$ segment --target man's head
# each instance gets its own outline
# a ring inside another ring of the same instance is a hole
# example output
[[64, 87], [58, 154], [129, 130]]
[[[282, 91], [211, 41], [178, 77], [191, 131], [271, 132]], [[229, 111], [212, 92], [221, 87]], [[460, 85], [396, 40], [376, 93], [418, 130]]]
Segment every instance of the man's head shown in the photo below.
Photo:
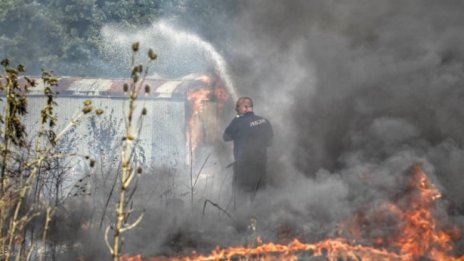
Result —
[[236, 108], [235, 109], [238, 114], [238, 115], [242, 115], [248, 112], [252, 112], [253, 110], [253, 102], [251, 98], [247, 97], [241, 97], [237, 100], [236, 104]]

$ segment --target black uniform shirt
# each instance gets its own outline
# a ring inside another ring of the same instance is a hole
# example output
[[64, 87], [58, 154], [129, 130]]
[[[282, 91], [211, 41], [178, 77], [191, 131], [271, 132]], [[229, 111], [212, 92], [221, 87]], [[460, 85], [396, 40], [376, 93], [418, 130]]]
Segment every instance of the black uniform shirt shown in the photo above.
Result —
[[271, 125], [267, 119], [256, 115], [252, 112], [248, 112], [243, 115], [234, 118], [225, 130], [223, 137], [224, 141], [228, 141], [233, 140], [234, 144], [234, 157], [236, 161], [257, 160], [266, 160], [266, 148], [271, 145], [272, 141], [273, 133]]

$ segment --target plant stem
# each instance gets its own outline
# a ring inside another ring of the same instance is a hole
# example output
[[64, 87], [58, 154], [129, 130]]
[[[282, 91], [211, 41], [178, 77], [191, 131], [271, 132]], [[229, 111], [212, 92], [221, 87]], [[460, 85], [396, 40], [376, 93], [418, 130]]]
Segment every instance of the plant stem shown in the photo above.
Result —
[[3, 194], [5, 187], [5, 175], [7, 167], [8, 157], [9, 151], [9, 141], [10, 143], [9, 137], [10, 137], [8, 133], [9, 129], [10, 119], [10, 106], [11, 100], [10, 96], [11, 92], [11, 85], [12, 85], [11, 81], [8, 77], [8, 82], [6, 88], [6, 98], [7, 102], [5, 111], [4, 136], [4, 147], [2, 153], [2, 166], [0, 180], [0, 190], [2, 194]]

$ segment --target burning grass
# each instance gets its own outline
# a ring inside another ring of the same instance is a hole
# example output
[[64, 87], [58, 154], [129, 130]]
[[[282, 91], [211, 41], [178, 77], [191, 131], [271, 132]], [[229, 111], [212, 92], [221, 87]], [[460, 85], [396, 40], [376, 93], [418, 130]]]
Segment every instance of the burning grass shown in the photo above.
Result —
[[[296, 238], [288, 244], [268, 243], [263, 243], [258, 240], [259, 244], [254, 247], [239, 247], [217, 248], [207, 255], [198, 255], [194, 253], [188, 257], [163, 257], [143, 258], [142, 256], [124, 257], [120, 259], [125, 261], [146, 260], [154, 261], [163, 260], [196, 261], [203, 260], [297, 260], [321, 257], [330, 260], [464, 260], [464, 256], [455, 257], [453, 251], [455, 241], [460, 239], [461, 233], [457, 227], [451, 224], [443, 224], [442, 220], [435, 217], [436, 204], [441, 197], [441, 193], [430, 181], [420, 165], [415, 165], [409, 170], [405, 190], [399, 199], [386, 203], [370, 214], [368, 219], [365, 210], [358, 211], [356, 215], [339, 226], [339, 233], [347, 236], [329, 239], [313, 243], [304, 243]], [[395, 229], [388, 230], [381, 235], [377, 235], [369, 230], [373, 227], [385, 223], [385, 218], [395, 222]], [[375, 220], [383, 220], [376, 223]]]

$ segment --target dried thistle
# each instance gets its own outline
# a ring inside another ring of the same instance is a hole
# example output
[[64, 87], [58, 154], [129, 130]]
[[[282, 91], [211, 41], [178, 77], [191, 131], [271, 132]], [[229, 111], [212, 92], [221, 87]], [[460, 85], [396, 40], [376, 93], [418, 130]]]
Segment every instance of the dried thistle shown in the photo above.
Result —
[[139, 72], [140, 67], [138, 66], [134, 66], [132, 69], [131, 75], [133, 76], [135, 74]]
[[139, 76], [140, 78], [139, 73], [136, 73], [132, 75], [132, 78], [134, 82], [138, 82], [139, 80]]
[[[119, 260], [123, 242], [122, 233], [134, 227], [139, 223], [143, 216], [142, 214], [133, 224], [127, 225], [127, 214], [130, 210], [128, 204], [128, 199], [126, 195], [131, 182], [136, 174], [140, 174], [142, 172], [142, 168], [135, 168], [132, 155], [131, 148], [133, 146], [124, 146], [121, 159], [122, 171], [120, 178], [121, 185], [119, 191], [119, 200], [116, 207], [116, 221], [113, 227], [108, 226], [105, 233], [105, 240], [112, 256], [114, 261]], [[129, 111], [127, 115], [126, 133], [123, 138], [123, 142], [127, 144], [131, 141], [136, 139], [136, 137], [131, 131], [133, 127], [133, 120], [135, 109], [135, 103], [137, 99], [139, 90], [148, 72], [148, 68], [145, 68], [145, 72], [143, 72], [143, 65], [135, 65], [135, 54], [139, 49], [139, 43], [137, 42], [132, 45], [132, 57], [131, 66], [133, 66], [131, 73], [131, 84], [132, 92], [129, 97]], [[114, 228], [114, 234], [112, 247], [109, 243], [107, 237], [110, 228]], [[155, 60], [157, 56], [152, 49], [149, 49], [148, 54], [150, 61]], [[146, 95], [150, 92], [150, 85], [144, 85]], [[147, 109], [143, 105], [142, 114], [140, 117], [147, 114]], [[125, 94], [129, 89], [125, 84], [124, 89]], [[142, 76], [143, 79], [140, 83], [139, 81]]]
[[84, 107], [82, 110], [83, 113], [86, 114], [92, 111], [92, 107]]
[[19, 71], [15, 68], [7, 68], [6, 71], [7, 73], [13, 75], [13, 76], [17, 76], [18, 72]]
[[17, 67], [17, 70], [22, 73], [23, 72], [25, 72], [25, 67], [21, 64], [20, 63]]
[[95, 113], [97, 114], [95, 115], [99, 115], [98, 116], [104, 113], [103, 109], [99, 109], [101, 108], [97, 109], [96, 109]]
[[4, 59], [0, 62], [1, 65], [5, 67], [9, 66], [10, 62], [9, 59], [6, 58]]
[[150, 48], [148, 51], [148, 57], [152, 60], [158, 59], [157, 58], [157, 54]]
[[132, 49], [135, 53], [136, 52], [139, 50], [139, 42], [136, 42], [132, 44]]

